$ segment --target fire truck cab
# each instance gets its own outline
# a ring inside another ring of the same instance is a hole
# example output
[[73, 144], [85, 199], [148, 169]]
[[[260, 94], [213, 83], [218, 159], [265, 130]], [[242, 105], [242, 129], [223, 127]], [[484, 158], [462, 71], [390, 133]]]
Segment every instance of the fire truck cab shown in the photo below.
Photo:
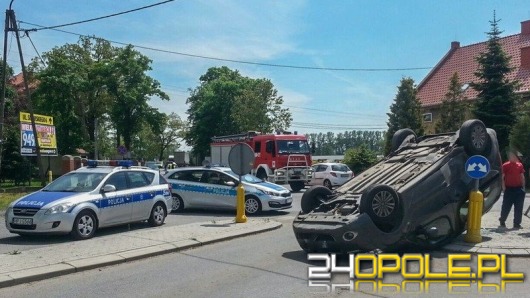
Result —
[[312, 177], [311, 158], [311, 148], [305, 136], [290, 133], [276, 134], [262, 134], [258, 132], [250, 132], [241, 134], [216, 137], [212, 138], [211, 149], [211, 164], [228, 165], [228, 156], [231, 148], [238, 143], [242, 142], [246, 143], [254, 150], [255, 156], [254, 164], [251, 173], [261, 179], [280, 184], [284, 184], [288, 183], [294, 192], [300, 191]]

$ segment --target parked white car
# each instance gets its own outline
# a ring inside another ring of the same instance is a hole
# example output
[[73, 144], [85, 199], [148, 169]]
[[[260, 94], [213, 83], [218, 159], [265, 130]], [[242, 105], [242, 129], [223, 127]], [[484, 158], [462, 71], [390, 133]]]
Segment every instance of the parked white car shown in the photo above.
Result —
[[[164, 175], [172, 187], [173, 202], [172, 206], [172, 210], [177, 212], [185, 208], [228, 209], [236, 210], [236, 193], [238, 181], [238, 176], [226, 167], [187, 167], [170, 170]], [[252, 215], [261, 211], [278, 210], [291, 208], [293, 199], [290, 191], [284, 187], [276, 184], [264, 181], [252, 175], [248, 174], [241, 177], [245, 190], [245, 214]]]
[[340, 163], [320, 163], [313, 165], [313, 176], [309, 183], [311, 185], [322, 185], [331, 189], [336, 186], [339, 186], [343, 184], [354, 176], [354, 174], [347, 165]]

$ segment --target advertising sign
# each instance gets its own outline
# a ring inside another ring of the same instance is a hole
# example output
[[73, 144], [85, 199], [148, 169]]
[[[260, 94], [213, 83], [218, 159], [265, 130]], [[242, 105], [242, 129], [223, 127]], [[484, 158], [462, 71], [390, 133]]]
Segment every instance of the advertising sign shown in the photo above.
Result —
[[[53, 124], [53, 117], [49, 116], [34, 114], [34, 116], [41, 156], [58, 156], [55, 126]], [[26, 156], [36, 156], [36, 144], [31, 122], [30, 114], [25, 112], [20, 112], [21, 150], [21, 155]]]

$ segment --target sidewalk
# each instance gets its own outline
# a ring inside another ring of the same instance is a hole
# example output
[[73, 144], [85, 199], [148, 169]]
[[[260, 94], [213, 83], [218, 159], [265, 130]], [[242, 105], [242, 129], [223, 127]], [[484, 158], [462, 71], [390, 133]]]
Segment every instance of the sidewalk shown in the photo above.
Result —
[[84, 241], [74, 241], [46, 247], [23, 251], [18, 254], [0, 254], [0, 288], [72, 273], [135, 260], [152, 256], [179, 251], [221, 241], [276, 229], [281, 227], [281, 223], [266, 219], [250, 219], [244, 224], [236, 224], [231, 220], [215, 221], [146, 229], [131, 232], [99, 237]]
[[[530, 257], [530, 218], [523, 215], [521, 226], [522, 225], [523, 229], [512, 229], [513, 221], [513, 207], [506, 221], [507, 228], [499, 227], [500, 206], [503, 198], [501, 197], [492, 210], [482, 217], [481, 227], [482, 242], [476, 244], [464, 242], [464, 235], [460, 235], [456, 240], [442, 248], [442, 250], [452, 252], [479, 253], [484, 253], [503, 254], [522, 257]], [[526, 194], [523, 212], [524, 213], [530, 204], [530, 194]]]

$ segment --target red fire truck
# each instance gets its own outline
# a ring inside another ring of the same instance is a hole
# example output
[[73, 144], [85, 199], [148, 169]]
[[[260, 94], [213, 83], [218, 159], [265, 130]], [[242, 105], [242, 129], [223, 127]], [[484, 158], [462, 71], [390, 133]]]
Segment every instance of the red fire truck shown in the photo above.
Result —
[[242, 142], [246, 143], [251, 146], [255, 153], [255, 159], [252, 174], [264, 180], [280, 184], [288, 183], [294, 192], [300, 191], [312, 177], [311, 158], [311, 149], [305, 136], [290, 133], [276, 134], [262, 134], [258, 132], [250, 132], [241, 134], [216, 137], [212, 138], [211, 149], [211, 163], [216, 164], [227, 165], [230, 149], [236, 144]]

